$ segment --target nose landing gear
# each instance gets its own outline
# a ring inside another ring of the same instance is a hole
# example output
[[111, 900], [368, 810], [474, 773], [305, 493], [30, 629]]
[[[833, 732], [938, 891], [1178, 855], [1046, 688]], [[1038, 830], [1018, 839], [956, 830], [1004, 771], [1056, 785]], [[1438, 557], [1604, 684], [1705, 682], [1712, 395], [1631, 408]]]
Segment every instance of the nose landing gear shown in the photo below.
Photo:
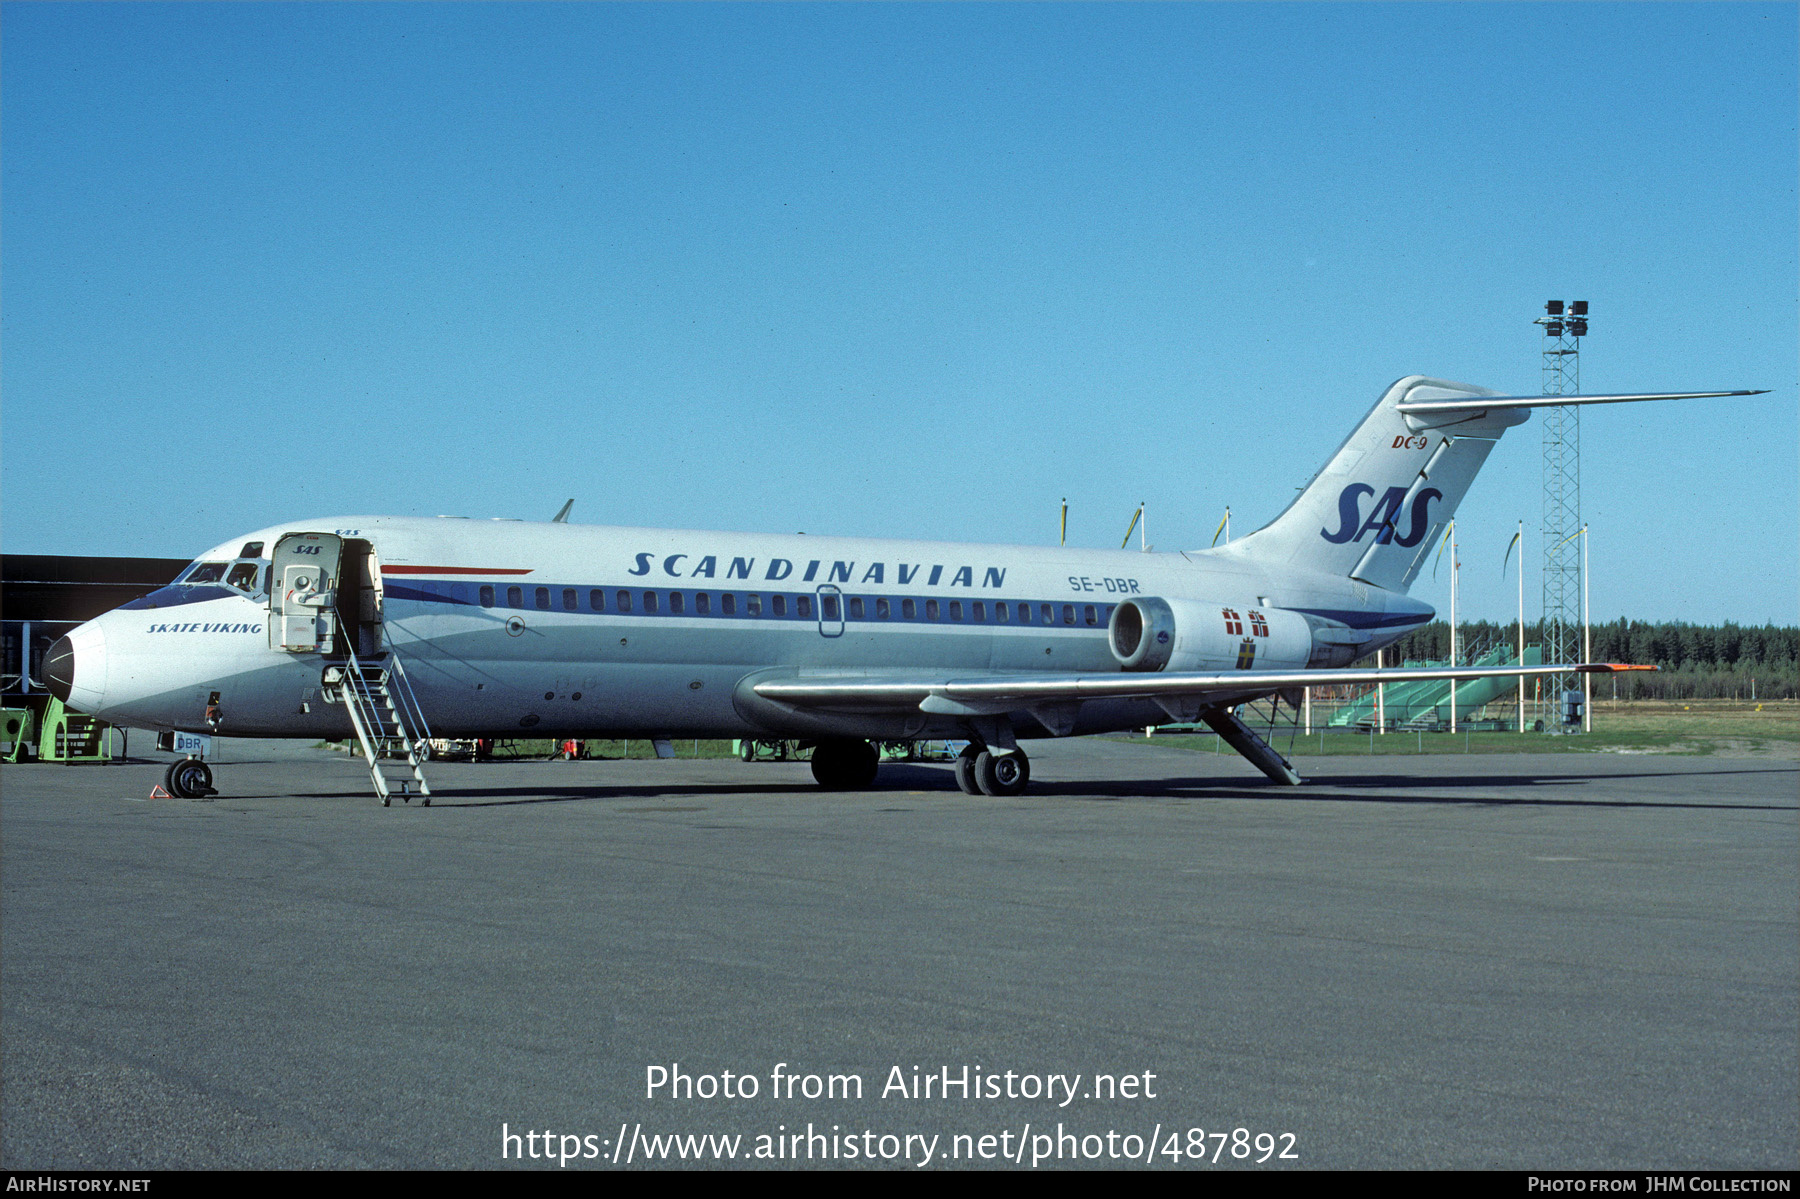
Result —
[[187, 758], [171, 764], [165, 774], [164, 786], [173, 797], [190, 799], [201, 798], [217, 794], [212, 785], [212, 772], [205, 762], [196, 758]]

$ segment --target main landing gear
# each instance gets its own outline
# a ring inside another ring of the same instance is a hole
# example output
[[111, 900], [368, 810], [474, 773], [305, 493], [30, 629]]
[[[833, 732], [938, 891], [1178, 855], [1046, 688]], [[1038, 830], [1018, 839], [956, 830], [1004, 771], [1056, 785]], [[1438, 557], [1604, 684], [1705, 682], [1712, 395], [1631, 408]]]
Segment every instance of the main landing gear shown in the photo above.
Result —
[[971, 742], [962, 752], [955, 762], [955, 778], [961, 790], [967, 794], [1003, 797], [1021, 795], [1030, 781], [1030, 761], [1021, 749], [1003, 753], [997, 753]]
[[217, 793], [212, 787], [212, 772], [205, 762], [197, 758], [188, 758], [172, 763], [165, 773], [164, 786], [172, 797], [188, 799], [203, 798]]
[[[1005, 797], [1022, 795], [1030, 780], [1030, 763], [1024, 752], [1017, 749], [1001, 752], [992, 751], [972, 742], [955, 761], [955, 776], [959, 787], [967, 794]], [[822, 787], [832, 790], [850, 790], [867, 788], [874, 783], [879, 759], [877, 749], [866, 740], [833, 738], [817, 741], [812, 754], [812, 769], [815, 779]]]
[[874, 782], [878, 764], [878, 752], [867, 740], [833, 738], [818, 741], [813, 751], [811, 765], [815, 779], [823, 787], [830, 790], [846, 790], [867, 788]]

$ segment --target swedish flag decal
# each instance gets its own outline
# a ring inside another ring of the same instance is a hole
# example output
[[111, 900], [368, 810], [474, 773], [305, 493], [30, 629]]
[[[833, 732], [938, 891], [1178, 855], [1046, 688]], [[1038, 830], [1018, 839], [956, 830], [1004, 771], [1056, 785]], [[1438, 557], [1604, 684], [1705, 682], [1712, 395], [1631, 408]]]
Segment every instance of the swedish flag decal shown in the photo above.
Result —
[[1256, 642], [1250, 637], [1245, 637], [1241, 643], [1236, 665], [1238, 669], [1251, 669], [1256, 653]]

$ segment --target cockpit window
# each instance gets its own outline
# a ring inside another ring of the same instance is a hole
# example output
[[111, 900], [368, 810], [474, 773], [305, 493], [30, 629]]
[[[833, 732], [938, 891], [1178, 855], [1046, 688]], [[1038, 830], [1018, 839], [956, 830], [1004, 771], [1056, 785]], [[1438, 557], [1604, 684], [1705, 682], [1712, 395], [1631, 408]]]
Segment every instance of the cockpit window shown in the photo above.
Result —
[[194, 567], [180, 582], [187, 585], [195, 585], [219, 582], [225, 575], [228, 564], [221, 562], [203, 562]]
[[239, 557], [253, 559], [262, 557], [264, 542], [247, 542], [241, 550]]
[[227, 575], [225, 581], [228, 586], [247, 592], [257, 592], [259, 572], [257, 563], [240, 561], [234, 564]]

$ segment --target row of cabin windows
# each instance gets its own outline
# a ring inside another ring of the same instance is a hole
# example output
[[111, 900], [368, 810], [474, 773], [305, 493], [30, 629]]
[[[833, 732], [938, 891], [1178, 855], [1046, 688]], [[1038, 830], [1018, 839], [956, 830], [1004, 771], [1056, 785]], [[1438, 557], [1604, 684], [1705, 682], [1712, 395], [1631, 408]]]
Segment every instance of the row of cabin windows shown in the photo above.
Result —
[[[665, 609], [671, 614], [684, 614], [688, 609], [689, 597], [683, 592], [644, 591], [636, 594], [643, 613], [656, 613]], [[790, 611], [799, 619], [813, 618], [813, 595], [790, 596], [778, 594], [767, 597], [767, 610], [770, 616], [787, 617]], [[556, 597], [563, 611], [584, 611], [581, 588], [562, 588]], [[585, 610], [603, 612], [608, 610], [608, 597], [604, 589], [586, 589]], [[610, 602], [612, 611], [627, 613], [634, 612], [634, 592], [622, 589], [614, 593]], [[715, 598], [711, 593], [697, 592], [691, 595], [692, 611], [700, 616], [712, 614]], [[720, 593], [716, 598], [718, 613], [728, 616], [738, 615], [739, 597], [733, 593]], [[554, 610], [552, 588], [540, 586], [533, 589], [533, 606], [540, 610]], [[757, 593], [743, 596], [744, 615], [755, 617], [764, 615], [764, 598]], [[510, 585], [505, 592], [505, 607], [526, 608], [524, 588]], [[497, 607], [496, 587], [484, 584], [480, 589], [480, 604], [485, 607]], [[826, 618], [836, 619], [836, 597], [824, 597]]]
[[[628, 614], [634, 610], [634, 593], [644, 612], [684, 614], [690, 598], [682, 592], [632, 591], [621, 589], [612, 594], [612, 611]], [[1035, 622], [1051, 626], [1056, 623], [1097, 627], [1110, 616], [1110, 606], [1062, 604], [1043, 603], [1036, 606]], [[924, 620], [985, 623], [989, 620], [988, 602], [929, 599], [923, 602]], [[583, 611], [582, 589], [534, 587], [531, 604], [538, 610], [554, 610], [553, 598], [559, 600], [561, 611]], [[895, 601], [885, 597], [850, 596], [845, 604], [849, 620], [867, 620], [871, 609], [875, 620], [893, 619]], [[813, 595], [768, 595], [767, 613], [777, 618], [792, 614], [799, 619], [813, 619]], [[1034, 623], [1034, 605], [1023, 602], [1012, 604], [1002, 601], [991, 604], [994, 622], [1027, 624]], [[586, 589], [585, 611], [607, 612], [607, 592], [597, 589]], [[709, 592], [696, 592], [691, 597], [693, 613], [707, 616], [713, 612], [714, 596]], [[743, 596], [742, 607], [745, 616], [758, 617], [764, 614], [764, 597], [754, 592]], [[727, 592], [716, 595], [718, 613], [728, 616], [738, 615], [738, 595]], [[823, 595], [819, 597], [822, 619], [839, 620], [839, 596]], [[527, 608], [523, 587], [515, 585], [505, 589], [505, 607], [518, 609]], [[900, 620], [919, 620], [920, 603], [912, 597], [898, 600]], [[484, 584], [479, 591], [482, 607], [498, 606], [497, 587]]]

